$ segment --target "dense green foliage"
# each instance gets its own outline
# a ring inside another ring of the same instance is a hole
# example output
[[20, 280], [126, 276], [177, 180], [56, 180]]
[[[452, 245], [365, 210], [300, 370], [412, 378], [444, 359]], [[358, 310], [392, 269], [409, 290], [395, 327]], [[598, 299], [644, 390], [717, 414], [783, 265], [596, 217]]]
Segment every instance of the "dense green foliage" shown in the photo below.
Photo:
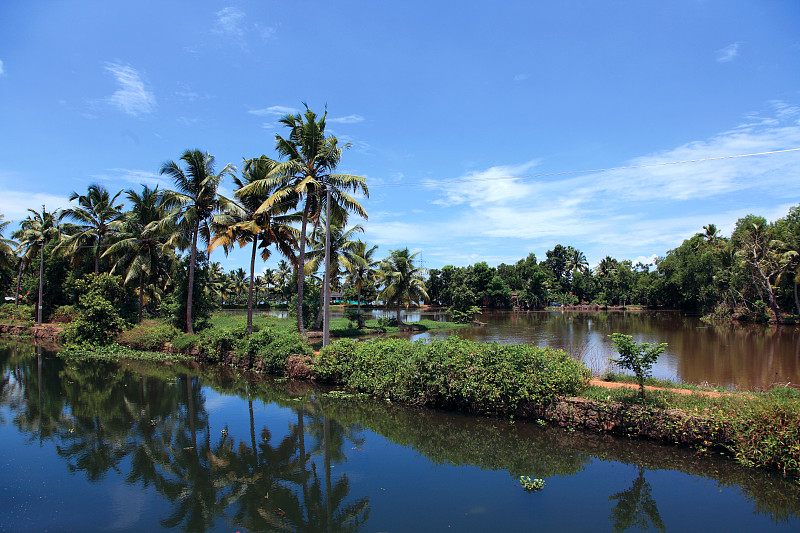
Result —
[[538, 262], [534, 253], [512, 265], [501, 264], [494, 268], [482, 262], [466, 267], [447, 266], [429, 271], [428, 290], [431, 302], [446, 306], [458, 313], [452, 316], [462, 319], [471, 306], [541, 308], [551, 304], [566, 305], [589, 304], [604, 306], [624, 306], [631, 305], [672, 308], [709, 314], [709, 321], [720, 322], [733, 318], [759, 322], [775, 321], [795, 323], [800, 315], [800, 299], [797, 286], [800, 281], [800, 206], [794, 206], [786, 216], [771, 223], [753, 214], [740, 218], [730, 238], [722, 237], [714, 224], [704, 225], [703, 230], [649, 264], [635, 263], [606, 256], [591, 270], [583, 253], [570, 246], [557, 245], [546, 253], [546, 259]]
[[78, 315], [64, 330], [64, 340], [69, 344], [86, 344], [102, 346], [112, 343], [116, 337], [126, 326], [125, 320], [119, 314], [119, 303], [124, 297], [126, 293], [119, 277], [108, 274], [88, 274], [75, 282], [76, 291], [80, 294], [77, 307]]
[[427, 342], [412, 342], [402, 339], [384, 339], [359, 343], [349, 340], [341, 340], [321, 350], [313, 366], [318, 379], [344, 384], [349, 388], [383, 397], [412, 403], [486, 413], [509, 413], [514, 411], [520, 403], [550, 397], [577, 394], [588, 384], [589, 372], [581, 363], [572, 359], [562, 351], [528, 345], [506, 345], [477, 343], [452, 336], [446, 339]]

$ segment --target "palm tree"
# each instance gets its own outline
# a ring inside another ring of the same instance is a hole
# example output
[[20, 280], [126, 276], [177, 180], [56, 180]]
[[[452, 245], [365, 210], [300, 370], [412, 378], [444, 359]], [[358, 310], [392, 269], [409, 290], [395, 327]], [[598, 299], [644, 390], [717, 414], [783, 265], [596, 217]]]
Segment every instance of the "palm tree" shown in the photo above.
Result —
[[189, 240], [190, 255], [188, 279], [186, 328], [187, 333], [193, 333], [192, 314], [192, 303], [197, 245], [198, 239], [208, 242], [210, 238], [210, 232], [207, 221], [220, 207], [220, 202], [217, 196], [217, 188], [224, 175], [232, 172], [233, 167], [227, 164], [220, 173], [214, 174], [214, 156], [196, 149], [184, 151], [180, 158], [186, 165], [185, 171], [174, 161], [164, 162], [159, 172], [172, 178], [178, 190], [165, 192], [165, 205], [171, 210], [163, 222], [169, 225], [174, 224], [177, 230], [170, 242], [185, 250]]
[[103, 252], [102, 248], [106, 239], [114, 230], [113, 222], [121, 216], [122, 204], [114, 205], [122, 191], [118, 192], [112, 197], [106, 188], [98, 184], [93, 184], [89, 186], [87, 195], [80, 195], [74, 191], [70, 196], [70, 201], [78, 200], [78, 207], [66, 209], [62, 213], [61, 217], [75, 222], [76, 232], [63, 240], [60, 247], [64, 252], [75, 260], [83, 255], [84, 250], [93, 250], [95, 259], [94, 271], [96, 275], [99, 271], [99, 259]]
[[305, 114], [286, 115], [279, 122], [291, 129], [287, 140], [276, 134], [276, 149], [281, 156], [289, 159], [276, 165], [267, 178], [249, 184], [241, 194], [275, 190], [260, 207], [259, 211], [269, 210], [274, 205], [292, 201], [296, 198], [304, 198], [299, 247], [297, 317], [298, 330], [303, 334], [303, 294], [307, 224], [309, 220], [316, 220], [322, 212], [326, 191], [330, 193], [332, 214], [327, 218], [344, 223], [348, 212], [354, 212], [367, 219], [367, 214], [359, 202], [347, 193], [360, 191], [368, 198], [368, 190], [364, 177], [345, 174], [332, 174], [340, 160], [343, 149], [349, 147], [349, 143], [340, 146], [335, 136], [325, 136], [327, 110], [320, 119], [306, 106]]
[[280, 260], [278, 263], [278, 267], [274, 275], [273, 283], [277, 286], [279, 292], [285, 297], [285, 293], [287, 286], [291, 280], [293, 270], [291, 265], [286, 260]]
[[17, 244], [15, 241], [5, 238], [4, 233], [10, 222], [4, 220], [5, 216], [0, 213], [0, 268], [11, 269], [15, 257], [13, 249]]
[[577, 249], [570, 247], [569, 254], [567, 261], [567, 270], [573, 271], [573, 274], [578, 272], [585, 274], [589, 271], [589, 267], [587, 259], [584, 253]]
[[379, 265], [379, 261], [373, 259], [373, 255], [379, 246], [375, 245], [368, 249], [366, 242], [358, 240], [353, 250], [353, 254], [361, 259], [356, 262], [351, 262], [351, 266], [348, 270], [348, 281], [357, 289], [358, 321], [358, 329], [364, 328], [364, 323], [361, 311], [361, 291], [365, 284], [370, 280], [374, 280], [376, 276], [376, 272], [375, 267]]
[[[344, 231], [342, 224], [335, 223], [330, 226], [330, 236], [323, 236], [316, 232], [312, 234], [313, 248], [307, 256], [308, 260], [305, 266], [305, 273], [310, 274], [316, 271], [327, 255], [329, 262], [329, 275], [338, 276], [340, 266], [348, 271], [354, 264], [360, 264], [360, 259], [355, 253], [357, 241], [351, 239], [356, 232], [364, 232], [364, 227], [358, 224]], [[328, 318], [323, 311], [325, 298], [330, 299], [330, 295], [322, 291], [320, 309], [314, 328], [318, 329], [323, 318], [327, 322]]]
[[214, 237], [209, 246], [209, 252], [221, 245], [227, 253], [236, 242], [241, 248], [252, 242], [248, 294], [248, 332], [252, 334], [252, 306], [256, 255], [258, 248], [262, 248], [261, 258], [266, 262], [271, 255], [270, 245], [274, 245], [283, 256], [293, 260], [296, 246], [296, 230], [288, 224], [300, 218], [295, 214], [285, 214], [290, 206], [297, 201], [291, 200], [281, 205], [274, 205], [266, 209], [259, 209], [273, 191], [268, 188], [242, 192], [245, 187], [253, 182], [266, 179], [277, 163], [265, 157], [245, 161], [241, 179], [233, 177], [236, 187], [237, 202], [227, 201], [228, 207], [224, 214], [214, 217]]
[[378, 272], [379, 280], [385, 284], [385, 288], [381, 292], [377, 298], [383, 299], [387, 306], [397, 304], [396, 317], [398, 325], [403, 324], [400, 317], [400, 306], [429, 299], [424, 282], [424, 268], [415, 267], [413, 263], [414, 259], [418, 254], [411, 254], [408, 248], [390, 251], [391, 255], [380, 263], [380, 268]]
[[144, 185], [140, 194], [131, 189], [126, 191], [127, 200], [132, 204], [131, 210], [125, 213], [122, 218], [112, 223], [112, 227], [117, 231], [117, 239], [102, 256], [117, 256], [111, 272], [121, 271], [125, 274], [124, 283], [138, 282], [138, 323], [142, 322], [143, 314], [145, 287], [149, 287], [151, 298], [157, 298], [159, 293], [158, 279], [169, 277], [165, 267], [167, 263], [166, 256], [173, 254], [173, 250], [165, 244], [169, 235], [159, 223], [166, 215], [163, 197], [158, 188], [152, 189]]
[[44, 249], [47, 244], [60, 241], [61, 235], [59, 226], [60, 214], [59, 210], [48, 212], [43, 204], [41, 213], [28, 209], [31, 214], [21, 222], [20, 230], [14, 233], [13, 237], [19, 241], [24, 260], [31, 261], [37, 247], [39, 251], [39, 291], [37, 317], [37, 323], [41, 327], [42, 319], [42, 299], [43, 279]]
[[225, 287], [225, 274], [220, 263], [218, 262], [211, 262], [209, 265], [209, 280], [204, 287], [204, 290], [211, 300], [219, 303], [220, 305], [224, 299]]

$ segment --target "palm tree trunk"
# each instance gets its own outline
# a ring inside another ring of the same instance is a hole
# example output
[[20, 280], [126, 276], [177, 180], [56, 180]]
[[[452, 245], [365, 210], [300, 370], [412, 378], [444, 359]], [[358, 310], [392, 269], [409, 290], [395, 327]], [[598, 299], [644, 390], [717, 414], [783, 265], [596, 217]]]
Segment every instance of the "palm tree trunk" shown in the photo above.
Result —
[[18, 307], [20, 286], [21, 282], [21, 278], [26, 262], [24, 258], [20, 259], [20, 263], [17, 281], [15, 295], [15, 308]]
[[94, 273], [97, 274], [99, 273], [99, 259], [100, 253], [102, 246], [103, 241], [101, 237], [99, 240], [98, 238], [98, 247], [95, 254], [95, 264]]
[[314, 330], [318, 330], [322, 327], [322, 323], [324, 315], [324, 295], [325, 293], [323, 285], [323, 290], [320, 291], [319, 306], [317, 316], [314, 325], [312, 329]]
[[38, 326], [42, 326], [42, 309], [43, 287], [43, 263], [44, 241], [42, 241], [40, 252], [39, 286], [38, 301], [37, 316], [37, 320]]
[[304, 279], [305, 275], [304, 270], [306, 236], [308, 216], [310, 205], [310, 199], [307, 198], [303, 213], [299, 248], [298, 265], [298, 290], [297, 313], [298, 330], [302, 336], [305, 336], [305, 331], [303, 325], [303, 295]]
[[361, 304], [360, 297], [361, 291], [361, 287], [360, 284], [357, 292], [358, 320], [358, 329], [363, 329], [364, 325], [361, 312]]
[[141, 324], [143, 316], [143, 303], [144, 281], [144, 273], [141, 273], [140, 276], [139, 290], [138, 307], [138, 324]]
[[256, 256], [258, 240], [257, 234], [254, 238], [251, 257], [250, 268], [249, 290], [248, 297], [248, 312], [247, 316], [248, 338], [252, 333], [252, 323], [253, 301], [254, 268]]
[[192, 314], [193, 287], [195, 270], [196, 250], [197, 241], [199, 229], [199, 223], [196, 223], [193, 234], [189, 268], [189, 274], [187, 296], [186, 332], [193, 335]]
[[324, 303], [323, 310], [324, 314], [323, 333], [323, 346], [327, 346], [330, 341], [330, 259], [330, 208], [331, 196], [330, 187], [326, 187], [326, 230], [324, 255], [325, 259], [324, 264], [325, 272], [323, 292], [324, 296]]

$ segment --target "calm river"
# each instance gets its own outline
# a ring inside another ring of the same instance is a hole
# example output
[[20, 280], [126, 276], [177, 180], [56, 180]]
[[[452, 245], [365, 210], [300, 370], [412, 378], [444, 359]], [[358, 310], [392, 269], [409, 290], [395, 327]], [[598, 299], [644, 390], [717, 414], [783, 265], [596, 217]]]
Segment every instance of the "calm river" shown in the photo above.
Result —
[[[21, 342], [1, 342], [0, 347], [0, 530], [5, 531], [439, 531], [800, 531], [800, 492], [796, 483], [769, 472], [747, 469], [721, 457], [702, 457], [689, 450], [517, 422], [409, 408], [365, 399], [338, 398], [308, 384], [264, 378], [248, 380], [237, 373], [131, 363], [120, 365], [95, 361], [66, 361]], [[518, 484], [521, 474], [546, 481], [543, 490], [529, 494]]]

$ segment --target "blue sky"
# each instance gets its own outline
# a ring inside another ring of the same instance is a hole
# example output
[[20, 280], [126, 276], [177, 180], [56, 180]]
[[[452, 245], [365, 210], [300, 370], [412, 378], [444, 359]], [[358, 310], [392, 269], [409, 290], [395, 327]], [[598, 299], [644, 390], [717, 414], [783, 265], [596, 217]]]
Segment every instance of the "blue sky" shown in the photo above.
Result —
[[[379, 257], [406, 246], [419, 253], [426, 267], [515, 261], [533, 251], [541, 260], [557, 242], [584, 250], [592, 266], [606, 255], [635, 261], [661, 255], [712, 222], [728, 235], [739, 217], [752, 212], [774, 221], [800, 201], [800, 151], [664, 166], [668, 163], [800, 148], [800, 4], [794, 0], [744, 1], [730, 0], [503, 2], [252, 2], [70, 1], [1, 2], [0, 15], [0, 213], [18, 222], [30, 207], [67, 207], [69, 194], [98, 181], [113, 191], [151, 184], [171, 185], [157, 174], [162, 163], [193, 147], [215, 155], [218, 169], [264, 153], [272, 157], [279, 116], [303, 109], [302, 101], [320, 113], [327, 104], [329, 132], [351, 144], [338, 170], [367, 177], [370, 189], [364, 239], [379, 246]], [[247, 265], [246, 252], [225, 257], [220, 249], [211, 256], [229, 269]]]

